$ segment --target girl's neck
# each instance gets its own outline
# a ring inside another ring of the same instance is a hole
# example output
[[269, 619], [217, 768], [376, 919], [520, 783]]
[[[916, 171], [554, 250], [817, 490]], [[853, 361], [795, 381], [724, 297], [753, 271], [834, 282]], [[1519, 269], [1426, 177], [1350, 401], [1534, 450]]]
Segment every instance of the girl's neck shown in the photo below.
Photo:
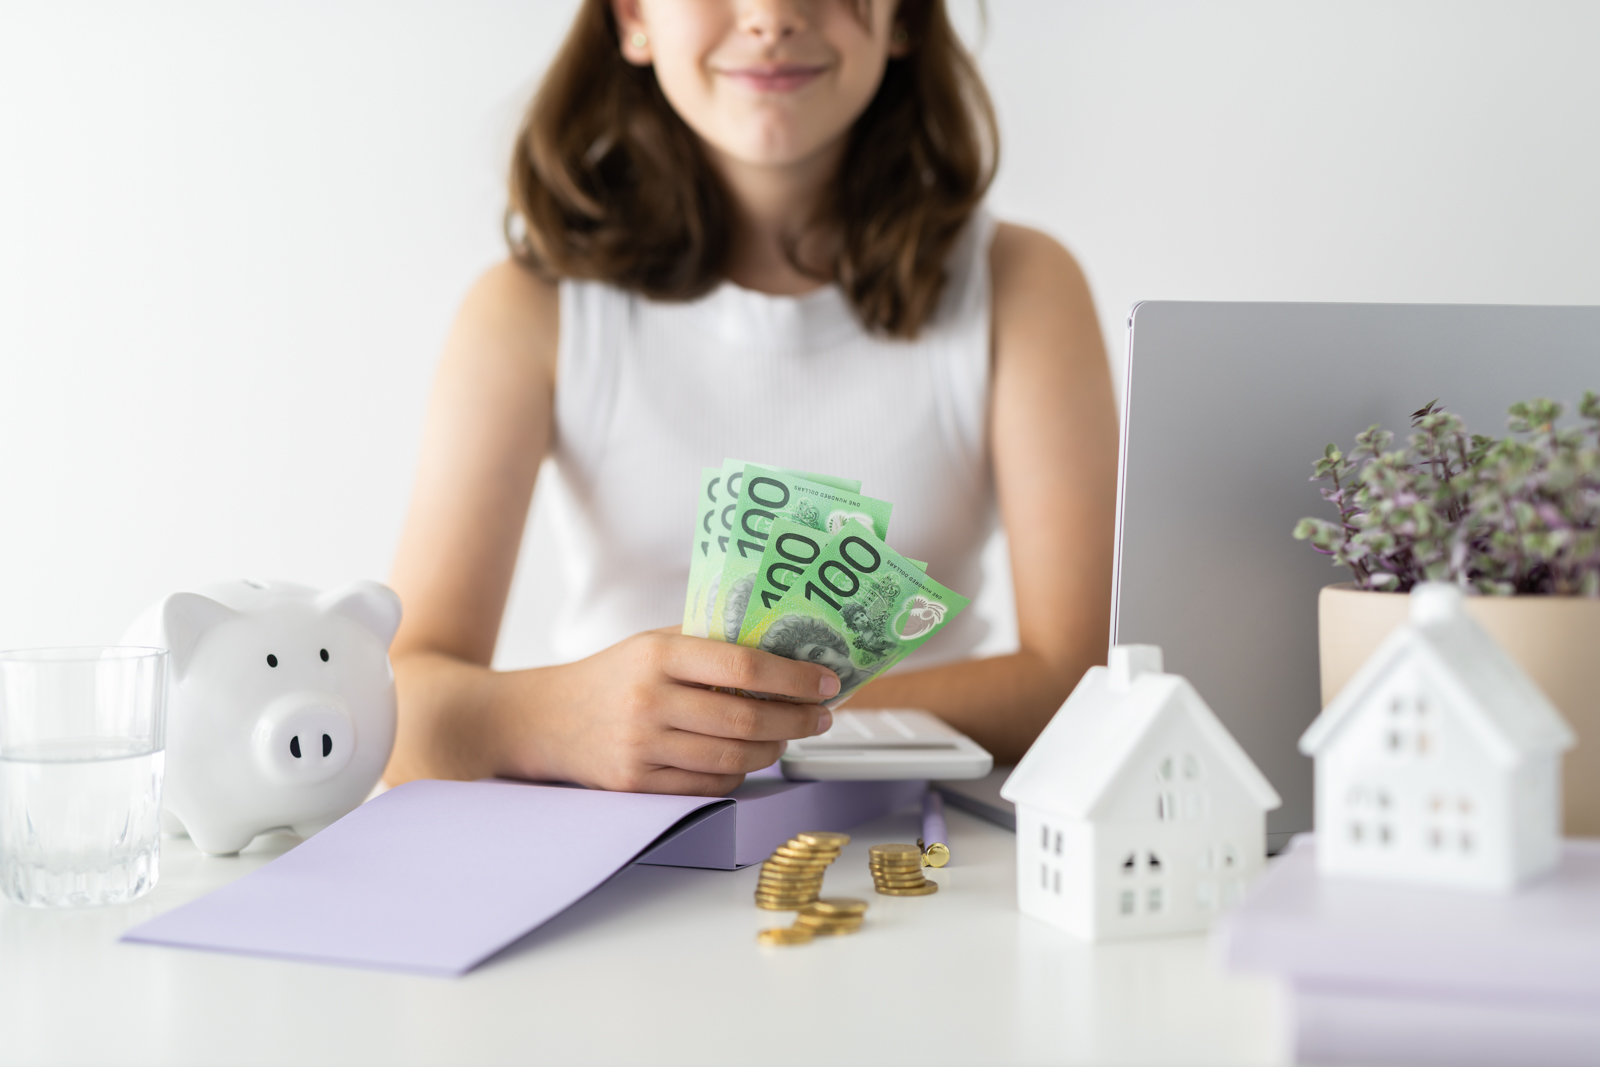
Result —
[[[737, 219], [727, 272], [729, 280], [744, 288], [776, 295], [797, 295], [820, 289], [833, 235], [805, 231], [830, 183], [834, 180], [844, 146], [842, 139], [806, 159], [785, 165], [756, 165], [730, 158], [708, 145], [703, 146], [733, 201]], [[792, 261], [791, 250], [810, 271], [798, 269]]]

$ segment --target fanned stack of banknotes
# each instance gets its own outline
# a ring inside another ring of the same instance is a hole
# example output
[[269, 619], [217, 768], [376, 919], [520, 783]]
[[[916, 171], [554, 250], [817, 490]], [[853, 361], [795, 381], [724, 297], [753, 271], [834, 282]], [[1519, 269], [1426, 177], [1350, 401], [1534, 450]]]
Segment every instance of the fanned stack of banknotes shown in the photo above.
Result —
[[834, 708], [924, 644], [970, 602], [926, 575], [926, 564], [905, 558], [886, 544], [891, 503], [860, 494], [860, 482], [726, 459], [721, 467], [702, 468], [700, 497], [683, 622], [683, 633], [739, 644], [829, 667], [840, 677], [841, 692], [825, 704]]

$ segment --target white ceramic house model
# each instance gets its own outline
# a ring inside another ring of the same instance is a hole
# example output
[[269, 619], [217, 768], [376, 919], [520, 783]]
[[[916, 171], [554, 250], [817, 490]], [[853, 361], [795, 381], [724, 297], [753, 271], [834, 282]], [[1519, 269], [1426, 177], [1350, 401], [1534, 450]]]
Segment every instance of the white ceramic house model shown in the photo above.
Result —
[[1019, 908], [1022, 912], [1082, 938], [1097, 940], [1202, 931], [1260, 869], [1265, 856], [1265, 812], [1280, 805], [1276, 792], [1186, 679], [1163, 672], [1160, 648], [1134, 645], [1113, 648], [1109, 666], [1090, 669], [1006, 782], [1001, 794], [1016, 805]]
[[1410, 620], [1390, 635], [1324, 710], [1301, 739], [1300, 749], [1315, 759], [1316, 847], [1320, 873], [1504, 891], [1555, 866], [1560, 853], [1560, 757], [1575, 742], [1570, 728], [1534, 683], [1464, 610], [1463, 596], [1454, 586], [1424, 582], [1411, 593]]

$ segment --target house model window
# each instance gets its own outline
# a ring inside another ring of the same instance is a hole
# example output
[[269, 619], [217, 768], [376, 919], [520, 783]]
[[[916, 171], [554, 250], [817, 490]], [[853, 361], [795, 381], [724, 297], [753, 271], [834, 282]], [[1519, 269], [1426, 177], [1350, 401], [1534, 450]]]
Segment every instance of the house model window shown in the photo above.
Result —
[[1448, 584], [1426, 583], [1412, 591], [1410, 619], [1380, 646], [1306, 732], [1299, 747], [1316, 761], [1317, 862], [1322, 873], [1504, 891], [1552, 867], [1560, 848], [1560, 754], [1574, 742], [1571, 730], [1538, 688], [1466, 613], [1461, 592]]
[[1162, 672], [1161, 651], [1153, 646], [1117, 646], [1108, 667], [1091, 668], [1004, 785], [1001, 793], [1017, 806], [1019, 907], [1026, 913], [1087, 940], [1135, 937], [1206, 929], [1219, 909], [1232, 902], [1265, 859], [1265, 812], [1280, 804], [1275, 792], [1187, 680]]

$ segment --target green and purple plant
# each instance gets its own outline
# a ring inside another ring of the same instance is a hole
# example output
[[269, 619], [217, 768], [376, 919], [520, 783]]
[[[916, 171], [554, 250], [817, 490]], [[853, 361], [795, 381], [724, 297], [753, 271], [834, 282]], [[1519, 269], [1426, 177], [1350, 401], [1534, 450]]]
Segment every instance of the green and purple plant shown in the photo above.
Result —
[[1424, 580], [1446, 581], [1487, 594], [1540, 594], [1600, 596], [1600, 396], [1586, 391], [1578, 409], [1582, 426], [1558, 428], [1563, 405], [1543, 399], [1515, 403], [1509, 410], [1509, 435], [1500, 439], [1468, 434], [1462, 419], [1432, 401], [1411, 416], [1410, 449], [1389, 450], [1394, 435], [1376, 425], [1357, 435], [1355, 448], [1347, 455], [1331, 443], [1315, 463], [1312, 481], [1328, 483], [1320, 494], [1338, 510], [1337, 521], [1303, 518], [1292, 533], [1352, 572], [1357, 589], [1403, 592]]

